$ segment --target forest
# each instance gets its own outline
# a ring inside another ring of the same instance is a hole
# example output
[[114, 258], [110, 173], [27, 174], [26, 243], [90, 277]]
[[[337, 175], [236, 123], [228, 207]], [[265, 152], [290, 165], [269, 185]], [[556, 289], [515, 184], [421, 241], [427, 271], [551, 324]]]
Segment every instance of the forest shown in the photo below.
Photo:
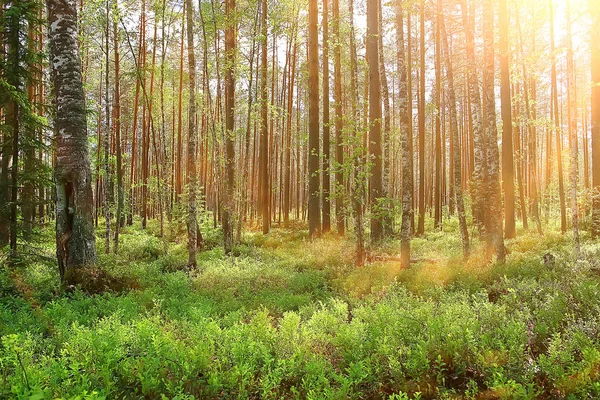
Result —
[[600, 0], [89, 0], [0, 0], [0, 399], [600, 399]]

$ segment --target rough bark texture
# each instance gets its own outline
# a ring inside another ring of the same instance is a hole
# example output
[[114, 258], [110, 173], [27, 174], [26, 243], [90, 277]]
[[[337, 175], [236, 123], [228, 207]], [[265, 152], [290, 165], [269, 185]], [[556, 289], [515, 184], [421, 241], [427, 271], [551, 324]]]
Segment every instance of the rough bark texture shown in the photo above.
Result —
[[47, 0], [49, 31], [49, 41], [51, 54], [50, 61], [55, 92], [56, 114], [54, 125], [56, 140], [56, 156], [54, 177], [56, 186], [56, 238], [58, 265], [62, 283], [67, 285], [77, 281], [77, 272], [80, 267], [92, 265], [96, 263], [95, 238], [92, 214], [93, 208], [90, 162], [88, 154], [86, 112], [82, 82], [81, 67], [77, 39], [77, 14], [75, 2], [67, 0]]
[[413, 211], [412, 207], [413, 201], [413, 196], [412, 155], [410, 147], [411, 131], [410, 126], [411, 122], [408, 107], [408, 81], [404, 45], [404, 34], [403, 19], [402, 0], [397, 0], [396, 13], [396, 24], [398, 51], [398, 69], [400, 73], [399, 82], [399, 93], [400, 131], [401, 137], [402, 179], [401, 196], [402, 200], [401, 241], [401, 266], [407, 269], [410, 265], [410, 256], [411, 218]]
[[196, 88], [195, 77], [196, 71], [195, 66], [194, 43], [194, 31], [193, 4], [191, 0], [187, 0], [187, 30], [188, 52], [189, 92], [189, 122], [187, 154], [187, 174], [188, 198], [187, 221], [188, 243], [188, 267], [195, 268], [197, 264], [196, 258], [198, 239], [198, 225], [196, 213], [196, 197], [197, 187], [196, 164], [195, 156], [196, 154], [196, 138], [197, 134], [196, 123]]

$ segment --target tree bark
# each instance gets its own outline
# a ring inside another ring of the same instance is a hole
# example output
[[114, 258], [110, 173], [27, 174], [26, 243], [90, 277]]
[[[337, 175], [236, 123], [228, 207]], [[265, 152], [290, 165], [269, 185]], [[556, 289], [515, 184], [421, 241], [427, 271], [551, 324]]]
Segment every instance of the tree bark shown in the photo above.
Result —
[[597, 2], [590, 0], [589, 5], [593, 16], [591, 42], [591, 75], [592, 79], [591, 100], [591, 131], [592, 153], [592, 197], [593, 201], [592, 210], [592, 237], [597, 238], [600, 234], [600, 6]]
[[413, 199], [412, 153], [410, 148], [411, 136], [412, 135], [410, 127], [411, 122], [408, 107], [408, 85], [407, 68], [405, 56], [402, 0], [397, 0], [396, 11], [396, 24], [398, 51], [398, 70], [400, 74], [399, 81], [399, 97], [400, 105], [399, 107], [400, 117], [401, 150], [402, 166], [401, 172], [402, 176], [402, 186], [401, 190], [402, 206], [401, 239], [401, 266], [407, 269], [410, 265], [410, 257], [411, 219]]
[[502, 218], [497, 217], [502, 215], [499, 161], [499, 150], [497, 144], [497, 132], [494, 87], [494, 78], [495, 74], [494, 63], [494, 33], [493, 0], [484, 0], [484, 56], [483, 91], [486, 116], [485, 123], [486, 156], [488, 171], [486, 183], [487, 206], [486, 227], [486, 234], [488, 246], [488, 255], [495, 251], [498, 262], [504, 263], [506, 254], [504, 244]]
[[381, 104], [381, 90], [379, 60], [379, 30], [378, 15], [379, 11], [376, 1], [371, 1], [367, 3], [367, 33], [366, 37], [367, 47], [367, 58], [369, 71], [369, 153], [373, 167], [371, 172], [369, 192], [371, 207], [371, 240], [378, 243], [383, 237], [383, 225], [382, 221], [383, 213], [382, 171], [383, 167], [382, 162], [381, 124], [382, 115]]
[[509, 61], [508, 30], [509, 20], [507, 6], [507, 0], [500, 0], [499, 5], [499, 27], [500, 41], [499, 45], [500, 55], [501, 89], [501, 110], [503, 126], [502, 133], [502, 179], [504, 187], [504, 206], [505, 228], [505, 237], [510, 239], [516, 237], [515, 212], [515, 196], [514, 173], [513, 144], [513, 131], [512, 122], [510, 84]]
[[197, 264], [198, 225], [196, 213], [196, 197], [197, 187], [196, 164], [195, 156], [196, 154], [196, 138], [197, 134], [196, 125], [196, 70], [194, 48], [194, 19], [193, 12], [194, 10], [192, 0], [186, 0], [187, 4], [187, 31], [188, 53], [189, 93], [188, 123], [189, 127], [188, 134], [187, 157], [187, 174], [186, 183], [188, 187], [187, 221], [188, 243], [188, 267], [195, 268]]
[[335, 141], [336, 157], [335, 188], [336, 226], [338, 234], [343, 236], [345, 232], [344, 191], [344, 175], [343, 171], [344, 157], [343, 131], [344, 127], [343, 110], [342, 106], [343, 102], [342, 91], [341, 62], [341, 50], [340, 21], [339, 0], [333, 0], [333, 27], [335, 40], [334, 45], [334, 93], [335, 103], [334, 107], [335, 115]]
[[578, 209], [578, 198], [577, 194], [579, 173], [578, 162], [579, 164], [577, 125], [577, 107], [576, 102], [577, 96], [576, 92], [575, 71], [573, 52], [571, 21], [571, 1], [568, 0], [566, 17], [567, 25], [567, 62], [568, 100], [569, 134], [571, 145], [570, 175], [571, 193], [571, 204], [574, 244], [574, 256], [577, 260], [580, 256], [579, 212]]
[[322, 232], [330, 232], [331, 226], [330, 177], [330, 125], [329, 68], [329, 0], [323, 0], [323, 15], [322, 19], [323, 35], [323, 90], [323, 157], [322, 161], [323, 169], [322, 211], [323, 216], [322, 225]]
[[227, 182], [226, 189], [226, 198], [223, 213], [224, 250], [227, 255], [233, 250], [233, 225], [234, 195], [234, 180], [235, 156], [234, 152], [235, 140], [234, 124], [235, 94], [236, 31], [235, 0], [226, 0], [225, 5], [226, 20], [225, 39], [226, 72], [225, 81], [225, 119], [226, 167], [225, 165]]
[[319, 147], [319, 87], [318, 64], [318, 9], [317, 0], [309, 0], [308, 41], [308, 85], [309, 107], [308, 174], [309, 174], [308, 197], [309, 235], [312, 239], [321, 233], [321, 219], [319, 202], [320, 196], [320, 187], [319, 160], [320, 156]]
[[453, 169], [452, 184], [454, 188], [455, 203], [458, 216], [460, 230], [463, 249], [463, 256], [466, 260], [470, 254], [469, 236], [466, 218], [462, 188], [462, 177], [461, 172], [462, 156], [459, 135], [455, 87], [454, 86], [454, 79], [453, 68], [449, 51], [448, 38], [443, 17], [440, 18], [441, 24], [441, 36], [444, 38], [443, 43], [446, 67], [448, 97], [449, 101], [450, 127], [454, 153], [453, 160]]
[[96, 264], [95, 238], [92, 214], [93, 210], [93, 200], [91, 184], [91, 174], [87, 143], [87, 128], [85, 102], [82, 82], [81, 65], [77, 40], [77, 13], [74, 3], [64, 0], [47, 0], [48, 20], [50, 25], [49, 40], [51, 54], [50, 61], [56, 101], [56, 113], [54, 126], [56, 137], [56, 156], [54, 177], [56, 186], [56, 238], [58, 265], [62, 283], [68, 285], [77, 281], [77, 273], [80, 267]]
[[418, 139], [419, 171], [419, 193], [418, 197], [419, 211], [419, 216], [417, 230], [416, 232], [417, 236], [424, 234], [425, 204], [425, 51], [425, 16], [424, 5], [425, 1], [421, 0], [420, 9], [420, 61], [419, 84], [419, 91], [420, 97], [418, 113], [418, 124], [419, 128]]

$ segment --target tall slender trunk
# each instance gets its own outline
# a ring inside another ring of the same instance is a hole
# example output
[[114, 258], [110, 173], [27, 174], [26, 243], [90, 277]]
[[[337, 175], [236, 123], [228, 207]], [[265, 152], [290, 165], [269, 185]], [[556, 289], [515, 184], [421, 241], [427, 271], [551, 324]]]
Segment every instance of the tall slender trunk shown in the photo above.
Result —
[[500, 56], [501, 88], [501, 110], [503, 126], [502, 133], [502, 179], [504, 187], [504, 202], [505, 234], [506, 238], [513, 238], [516, 236], [515, 213], [515, 197], [514, 174], [513, 145], [513, 132], [512, 122], [510, 84], [509, 61], [508, 31], [509, 21], [507, 6], [507, 0], [500, 0], [499, 5], [499, 26], [500, 40], [499, 44]]
[[187, 221], [188, 243], [188, 267], [195, 268], [197, 264], [198, 224], [196, 214], [196, 193], [197, 189], [196, 162], [195, 156], [196, 152], [196, 138], [197, 134], [196, 127], [196, 65], [194, 50], [194, 19], [193, 12], [194, 10], [192, 0], [186, 0], [187, 4], [187, 11], [186, 15], [187, 23], [188, 65], [189, 81], [188, 132], [187, 161], [186, 165], [187, 171], [186, 183], [188, 187]]
[[558, 174], [558, 180], [559, 200], [561, 220], [561, 232], [565, 234], [567, 229], [566, 212], [566, 204], [564, 188], [564, 181], [563, 174], [561, 129], [559, 116], [558, 93], [556, 61], [554, 38], [554, 23], [553, 0], [550, 0], [550, 33], [551, 55], [552, 62], [551, 77], [553, 116], [556, 144], [556, 155]]
[[270, 228], [269, 189], [269, 172], [268, 167], [269, 163], [268, 146], [268, 98], [267, 75], [267, 41], [268, 37], [267, 14], [267, 0], [261, 0], [261, 25], [262, 37], [261, 60], [261, 113], [260, 136], [260, 164], [259, 168], [260, 174], [260, 207], [262, 219], [262, 228], [263, 234], [267, 234]]
[[367, 2], [367, 33], [366, 37], [367, 47], [367, 58], [369, 70], [369, 145], [369, 154], [373, 166], [371, 174], [369, 191], [371, 206], [371, 240], [374, 242], [380, 241], [383, 237], [383, 208], [382, 161], [381, 124], [382, 113], [381, 106], [381, 88], [379, 62], [379, 42], [378, 38], [379, 34], [378, 9], [377, 2]]
[[323, 0], [323, 15], [322, 19], [323, 35], [323, 90], [323, 154], [322, 165], [323, 181], [322, 200], [323, 211], [322, 232], [329, 232], [331, 225], [330, 178], [330, 125], [329, 70], [329, 0]]
[[226, 154], [226, 176], [227, 182], [225, 206], [223, 212], [224, 247], [226, 255], [233, 250], [233, 225], [234, 195], [234, 171], [235, 167], [234, 140], [235, 136], [234, 127], [235, 93], [236, 29], [235, 9], [236, 5], [235, 0], [226, 0], [225, 7], [226, 18], [225, 43], [226, 70], [225, 83], [225, 130]]
[[418, 227], [416, 233], [418, 235], [424, 235], [425, 205], [425, 21], [424, 0], [422, 0], [420, 6], [420, 53], [419, 91], [420, 97], [418, 115], [418, 119], [419, 131], [418, 135], [419, 159], [419, 193], [418, 197], [419, 211]]
[[484, 0], [484, 56], [483, 91], [486, 116], [485, 123], [486, 156], [488, 171], [486, 183], [487, 201], [486, 232], [488, 247], [488, 255], [495, 251], [498, 262], [504, 262], [506, 254], [504, 244], [502, 219], [497, 217], [502, 213], [501, 199], [499, 150], [497, 144], [497, 134], [494, 87], [495, 70], [494, 65], [494, 33], [493, 0]]
[[566, 17], [567, 27], [567, 70], [568, 92], [568, 108], [569, 130], [569, 136], [571, 144], [570, 177], [571, 189], [571, 198], [572, 218], [574, 242], [574, 255], [577, 260], [580, 256], [579, 212], [578, 207], [578, 198], [577, 193], [579, 172], [578, 165], [579, 161], [578, 148], [577, 121], [577, 108], [576, 101], [577, 101], [575, 69], [573, 53], [572, 33], [571, 22], [571, 1], [568, 0]]
[[389, 187], [390, 169], [390, 163], [391, 159], [390, 154], [390, 139], [391, 123], [390, 100], [389, 90], [385, 62], [383, 42], [383, 15], [382, 0], [377, 0], [378, 16], [378, 29], [380, 34], [378, 34], [379, 58], [379, 68], [381, 87], [381, 93], [383, 105], [383, 127], [382, 150], [382, 197], [386, 199], [382, 210], [383, 216], [382, 220], [383, 226], [383, 234], [391, 233], [393, 229], [392, 225], [393, 221], [389, 204], [392, 194]]
[[592, 14], [593, 20], [591, 26], [591, 76], [592, 80], [591, 99], [591, 131], [592, 153], [592, 236], [595, 238], [600, 235], [600, 5], [590, 0], [589, 4]]
[[[287, 108], [286, 138], [285, 155], [284, 186], [283, 217], [284, 219], [284, 226], [288, 227], [289, 221], [291, 189], [291, 177], [292, 129], [292, 122], [294, 89], [296, 74], [297, 50], [297, 31], [298, 21], [297, 23], [297, 16], [292, 30], [293, 50], [292, 61], [290, 73], [290, 79], [288, 95]], [[297, 100], [299, 103], [299, 99], [297, 96]]]
[[411, 141], [410, 116], [408, 108], [408, 87], [407, 68], [405, 56], [402, 0], [397, 0], [396, 11], [396, 23], [398, 54], [398, 70], [400, 74], [399, 81], [400, 118], [401, 142], [402, 172], [402, 192], [401, 196], [402, 200], [401, 244], [401, 266], [407, 269], [410, 265], [410, 251], [411, 219], [413, 198], [412, 154], [409, 145]]
[[309, 176], [308, 199], [309, 231], [311, 239], [321, 233], [321, 219], [319, 201], [320, 182], [319, 165], [319, 87], [318, 64], [318, 9], [317, 0], [309, 0], [308, 41], [308, 85], [309, 107], [309, 132], [308, 155], [308, 172]]
[[120, 91], [120, 64], [119, 43], [117, 23], [116, 19], [113, 20], [114, 50], [115, 73], [114, 96], [114, 116], [115, 130], [116, 152], [117, 187], [117, 208], [114, 241], [114, 253], [118, 254], [119, 239], [119, 235], [122, 219], [122, 215], [124, 203], [123, 170], [121, 134], [121, 114]]
[[471, 189], [473, 200], [473, 218], [477, 226], [481, 236], [485, 236], [485, 231], [484, 223], [486, 216], [486, 211], [487, 195], [485, 185], [488, 172], [486, 153], [485, 132], [483, 124], [483, 113], [478, 79], [477, 74], [477, 63], [475, 57], [474, 30], [473, 12], [469, 12], [467, 0], [462, 0], [461, 5], [462, 9], [463, 21], [465, 28], [467, 61], [468, 67], [468, 93], [470, 109], [469, 115], [472, 122], [472, 143], [473, 165], [473, 176]]
[[112, 191], [110, 163], [110, 100], [109, 96], [110, 66], [110, 7], [109, 0], [106, 0], [105, 43], [105, 99], [104, 103], [105, 107], [104, 132], [103, 151], [104, 158], [103, 162], [104, 172], [104, 205], [105, 227], [105, 253], [110, 254], [110, 239], [111, 217], [111, 203]]
[[335, 39], [334, 44], [334, 93], [335, 103], [334, 107], [335, 117], [335, 146], [336, 152], [335, 187], [336, 227], [339, 235], [344, 235], [345, 231], [344, 192], [344, 175], [343, 171], [344, 157], [343, 128], [344, 130], [343, 110], [342, 106], [343, 102], [342, 91], [341, 62], [340, 12], [339, 9], [339, 0], [333, 0], [332, 6], [333, 8], [333, 31]]
[[468, 230], [462, 188], [462, 174], [461, 170], [462, 158], [458, 124], [456, 94], [455, 92], [453, 67], [448, 42], [448, 37], [445, 27], [443, 15], [440, 19], [441, 24], [440, 31], [443, 38], [443, 48], [445, 57], [447, 84], [450, 120], [451, 141], [453, 144], [454, 155], [453, 160], [454, 165], [452, 178], [452, 184], [454, 188], [455, 203], [458, 216], [460, 230], [463, 249], [463, 256], [465, 259], [469, 257], [470, 253], [469, 235]]
[[441, 101], [441, 57], [440, 32], [442, 5], [441, 0], [436, 0], [437, 7], [435, 27], [436, 25], [435, 46], [435, 73], [436, 77], [435, 90], [435, 103], [436, 107], [435, 120], [435, 183], [434, 206], [434, 226], [438, 229], [442, 229], [442, 193], [441, 189], [442, 183], [442, 153], [441, 130], [441, 116], [442, 112]]

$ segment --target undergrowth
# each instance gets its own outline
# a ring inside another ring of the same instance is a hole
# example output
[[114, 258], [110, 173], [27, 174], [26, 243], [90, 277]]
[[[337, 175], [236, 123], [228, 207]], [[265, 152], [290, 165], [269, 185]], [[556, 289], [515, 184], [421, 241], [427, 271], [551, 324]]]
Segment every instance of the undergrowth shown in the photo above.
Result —
[[[103, 240], [98, 240], [99, 265], [91, 273], [99, 283], [95, 290], [82, 286], [74, 290], [61, 290], [56, 266], [52, 260], [52, 235], [44, 230], [40, 249], [48, 254], [15, 269], [0, 268], [0, 398], [66, 398], [89, 399], [112, 398], [311, 398], [469, 399], [598, 398], [600, 394], [600, 245], [585, 240], [582, 261], [572, 261], [570, 238], [549, 232], [544, 237], [528, 232], [507, 243], [510, 252], [506, 265], [488, 264], [478, 256], [480, 244], [475, 240], [473, 257], [465, 263], [461, 258], [459, 233], [450, 226], [445, 234], [432, 233], [412, 241], [415, 261], [406, 271], [398, 266], [399, 243], [393, 238], [369, 250], [369, 263], [361, 269], [353, 266], [353, 240], [329, 234], [310, 242], [305, 230], [277, 228], [267, 235], [249, 231], [230, 257], [217, 244], [220, 233], [204, 226], [208, 245], [199, 255], [197, 270], [186, 270], [185, 237], [169, 226], [168, 239], [159, 238], [156, 224], [143, 231], [138, 224], [122, 230], [119, 255], [103, 253]], [[553, 263], [543, 263], [542, 255], [549, 252], [556, 258]]]

